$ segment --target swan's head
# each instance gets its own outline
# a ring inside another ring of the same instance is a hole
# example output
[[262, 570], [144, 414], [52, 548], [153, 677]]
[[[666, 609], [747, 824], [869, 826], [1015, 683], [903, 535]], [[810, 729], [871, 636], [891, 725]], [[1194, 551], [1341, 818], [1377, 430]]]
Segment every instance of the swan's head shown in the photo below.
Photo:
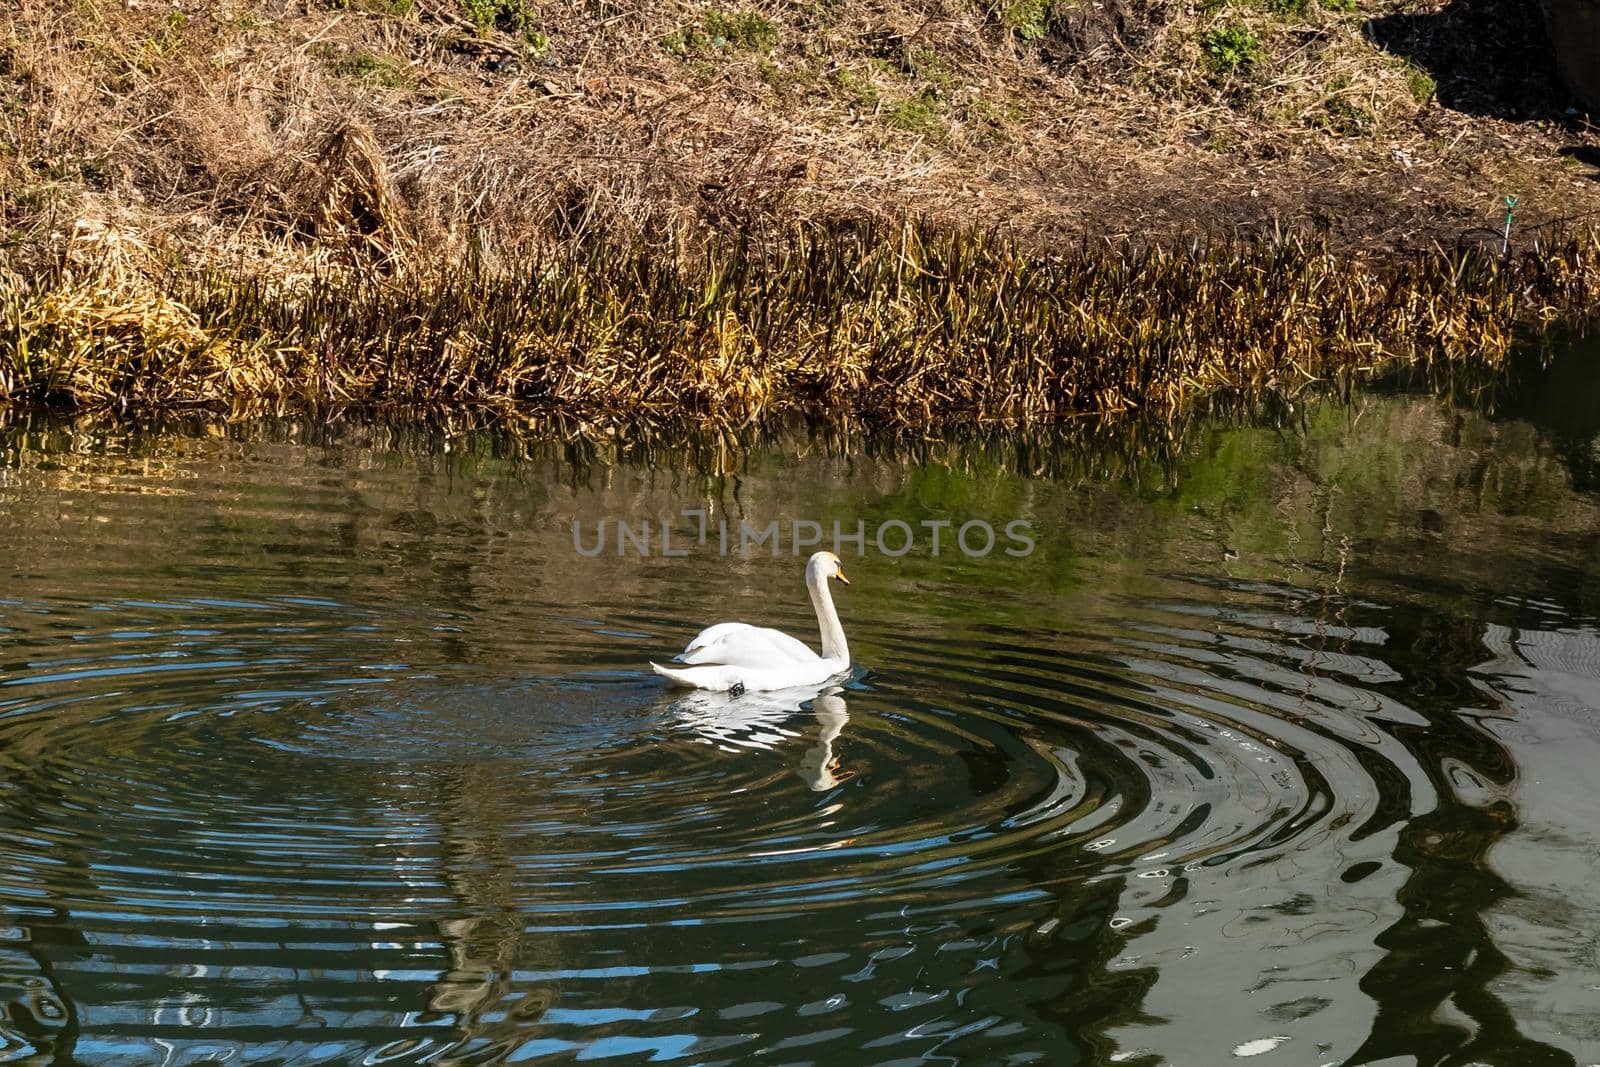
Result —
[[842, 564], [838, 556], [829, 551], [820, 551], [810, 557], [807, 567], [808, 578], [812, 578], [819, 582], [832, 578], [848, 585], [849, 581], [842, 570]]

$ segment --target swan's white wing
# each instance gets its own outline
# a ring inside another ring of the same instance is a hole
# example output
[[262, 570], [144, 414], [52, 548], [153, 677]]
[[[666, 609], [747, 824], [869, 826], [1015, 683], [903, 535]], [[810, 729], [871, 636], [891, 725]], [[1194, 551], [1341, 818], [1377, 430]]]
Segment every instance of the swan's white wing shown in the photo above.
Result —
[[798, 664], [814, 664], [821, 658], [802, 642], [777, 630], [736, 623], [723, 623], [709, 628], [694, 639], [679, 658], [681, 662], [694, 665], [718, 664], [760, 670], [780, 669]]
[[741, 630], [755, 629], [748, 624], [737, 622], [723, 622], [705, 628], [690, 641], [683, 652], [675, 658], [680, 662], [691, 663], [706, 662], [701, 660], [690, 658], [710, 646], [714, 645], [728, 634]]

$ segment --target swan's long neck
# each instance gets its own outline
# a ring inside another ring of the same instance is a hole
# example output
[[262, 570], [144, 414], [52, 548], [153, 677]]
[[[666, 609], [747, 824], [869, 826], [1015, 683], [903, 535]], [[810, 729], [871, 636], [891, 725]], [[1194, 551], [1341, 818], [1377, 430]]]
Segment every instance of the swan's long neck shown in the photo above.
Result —
[[819, 625], [823, 658], [840, 661], [842, 666], [848, 666], [850, 662], [847, 642], [832, 600], [826, 579], [813, 572], [807, 572], [807, 584], [817, 616]]

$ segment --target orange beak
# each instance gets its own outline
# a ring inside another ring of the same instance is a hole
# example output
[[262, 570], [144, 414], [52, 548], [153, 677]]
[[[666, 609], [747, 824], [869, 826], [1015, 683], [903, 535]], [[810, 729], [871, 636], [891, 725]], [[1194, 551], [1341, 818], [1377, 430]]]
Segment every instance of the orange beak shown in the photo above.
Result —
[[843, 572], [841, 568], [836, 571], [836, 578], [846, 585], [850, 584], [848, 579]]

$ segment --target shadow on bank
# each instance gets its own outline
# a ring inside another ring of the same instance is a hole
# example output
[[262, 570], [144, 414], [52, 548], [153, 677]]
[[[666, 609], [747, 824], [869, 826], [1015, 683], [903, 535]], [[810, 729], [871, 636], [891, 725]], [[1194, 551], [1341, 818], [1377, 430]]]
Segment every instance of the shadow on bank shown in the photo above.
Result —
[[1368, 39], [1383, 49], [1407, 59], [1435, 80], [1437, 101], [1446, 108], [1471, 115], [1513, 121], [1565, 118], [1576, 95], [1592, 109], [1600, 109], [1600, 39], [1588, 40], [1600, 26], [1600, 0], [1545, 0], [1544, 10], [1535, 0], [1455, 0], [1436, 10], [1392, 14], [1370, 19], [1362, 29]]

